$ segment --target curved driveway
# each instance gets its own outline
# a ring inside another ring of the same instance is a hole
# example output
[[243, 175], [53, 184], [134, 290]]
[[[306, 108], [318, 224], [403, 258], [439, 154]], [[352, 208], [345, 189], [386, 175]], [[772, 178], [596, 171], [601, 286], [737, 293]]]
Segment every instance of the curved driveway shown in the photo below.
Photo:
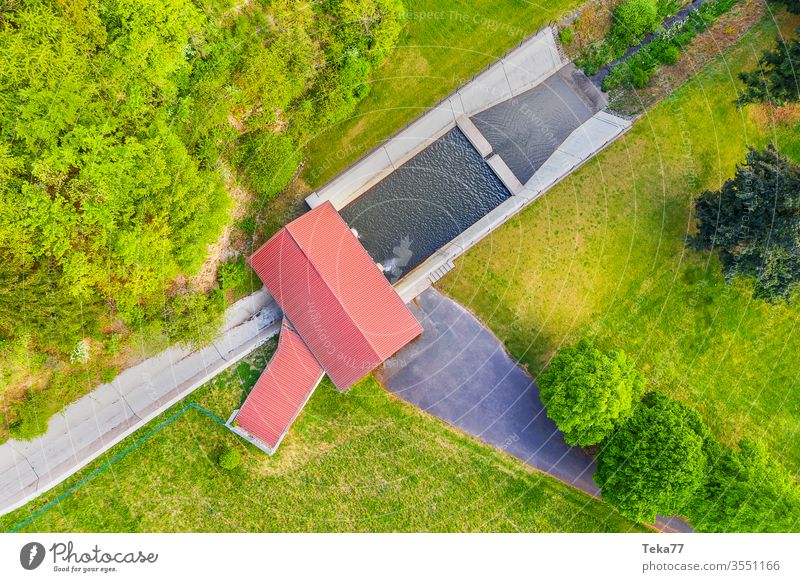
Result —
[[[384, 364], [381, 375], [388, 390], [404, 400], [547, 473], [596, 497], [601, 495], [592, 478], [595, 470], [594, 460], [581, 449], [568, 446], [554, 424], [547, 416], [539, 397], [539, 390], [532, 378], [509, 356], [500, 342], [486, 327], [462, 306], [433, 289], [428, 289], [409, 305], [424, 329], [422, 336], [407, 346]], [[665, 531], [692, 531], [683, 520], [659, 520], [657, 527]]]

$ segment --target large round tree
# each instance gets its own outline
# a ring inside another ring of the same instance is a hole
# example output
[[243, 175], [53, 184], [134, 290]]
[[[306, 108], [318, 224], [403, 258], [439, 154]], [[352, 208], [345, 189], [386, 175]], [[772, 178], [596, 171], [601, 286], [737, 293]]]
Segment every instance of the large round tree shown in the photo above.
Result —
[[770, 455], [763, 444], [744, 438], [740, 443], [739, 450], [733, 450], [713, 441], [708, 444], [708, 469], [704, 484], [694, 495], [687, 512], [692, 524], [698, 531], [709, 532], [786, 532], [795, 531], [800, 520], [800, 486], [791, 473]]
[[670, 515], [683, 511], [695, 491], [702, 484], [706, 467], [704, 447], [707, 431], [697, 413], [678, 402], [660, 393], [652, 392], [646, 395], [630, 417], [603, 446], [597, 458], [597, 471], [594, 479], [601, 489], [603, 497], [629, 519], [654, 522], [657, 514]]
[[617, 424], [628, 416], [633, 406], [641, 398], [646, 384], [631, 360], [623, 351], [602, 351], [593, 347], [587, 340], [582, 340], [577, 346], [563, 349], [554, 357], [549, 367], [538, 379], [542, 400], [547, 409], [547, 414], [564, 434], [565, 442], [575, 446], [591, 446], [599, 443], [609, 436]]

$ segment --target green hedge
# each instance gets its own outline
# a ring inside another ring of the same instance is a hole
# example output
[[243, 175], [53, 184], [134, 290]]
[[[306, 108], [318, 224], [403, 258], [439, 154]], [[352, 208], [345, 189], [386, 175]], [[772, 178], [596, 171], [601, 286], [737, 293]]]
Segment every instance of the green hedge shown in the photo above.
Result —
[[613, 67], [603, 84], [603, 89], [607, 91], [629, 84], [636, 88], [643, 88], [647, 86], [658, 67], [663, 64], [674, 64], [678, 59], [681, 50], [689, 44], [694, 37], [704, 31], [721, 15], [729, 11], [740, 0], [713, 0], [702, 5], [698, 9], [693, 11], [684, 19], [675, 23], [668, 29], [661, 31], [645, 46], [625, 61]]

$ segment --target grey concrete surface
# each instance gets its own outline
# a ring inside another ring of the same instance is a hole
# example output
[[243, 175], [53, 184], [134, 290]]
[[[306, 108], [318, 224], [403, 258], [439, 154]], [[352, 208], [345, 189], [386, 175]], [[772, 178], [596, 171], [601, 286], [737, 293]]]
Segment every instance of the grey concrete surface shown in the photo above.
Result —
[[491, 145], [478, 130], [467, 115], [462, 115], [455, 120], [458, 127], [476, 150], [478, 151], [482, 158], [486, 158], [492, 154], [492, 149]]
[[631, 126], [630, 122], [603, 111], [599, 111], [568, 135], [526, 183], [524, 188], [536, 191], [541, 191], [556, 183], [622, 134]]
[[523, 188], [522, 184], [508, 166], [500, 155], [495, 154], [488, 158], [487, 162], [489, 166], [507, 189], [514, 195], [519, 194]]
[[492, 147], [493, 151], [502, 158], [520, 182], [525, 183], [569, 135], [597, 111], [589, 108], [581, 92], [575, 89], [576, 85], [566, 80], [572, 77], [566, 66], [548, 78], [534, 88], [482, 111], [472, 118], [475, 125]]
[[58, 484], [179, 400], [266, 341], [278, 332], [281, 312], [264, 289], [230, 306], [226, 314], [226, 320], [218, 338], [208, 347], [194, 352], [175, 345], [158, 355], [124, 371], [110, 383], [102, 385], [70, 405], [50, 419], [46, 434], [30, 441], [10, 440], [0, 446], [0, 515], [5, 514]]
[[499, 340], [462, 306], [432, 289], [428, 289], [409, 306], [424, 328], [423, 334], [384, 364], [381, 374], [388, 390], [408, 402], [558, 478], [595, 496], [600, 492], [591, 477], [594, 472], [593, 459], [581, 450], [567, 446], [555, 425], [547, 416], [538, 396], [538, 389], [530, 376], [507, 354]]

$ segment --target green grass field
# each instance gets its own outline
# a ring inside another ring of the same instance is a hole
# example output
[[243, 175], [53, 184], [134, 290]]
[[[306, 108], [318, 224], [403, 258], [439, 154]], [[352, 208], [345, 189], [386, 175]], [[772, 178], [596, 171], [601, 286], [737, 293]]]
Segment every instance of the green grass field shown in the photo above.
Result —
[[[274, 457], [262, 453], [195, 408], [190, 409], [23, 527], [20, 531], [228, 531], [232, 532], [295, 531], [645, 531], [644, 527], [627, 521], [605, 504], [532, 469], [512, 457], [484, 445], [390, 396], [370, 377], [343, 396], [326, 380], [318, 389]], [[188, 398], [223, 419], [238, 405], [275, 345], [256, 351], [249, 362], [218, 377]], [[54, 490], [0, 520], [0, 531], [11, 530], [164, 422], [185, 406], [185, 402], [178, 404]], [[232, 473], [220, 469], [215, 461], [225, 447], [236, 447], [243, 452], [243, 464]]]
[[352, 117], [332, 127], [310, 142], [303, 178], [312, 188], [322, 185], [344, 168], [451, 92], [525, 38], [580, 4], [580, 0], [546, 0], [539, 2], [516, 0], [500, 2], [489, 0], [454, 0], [444, 3], [439, 0], [404, 0], [408, 15], [408, 22], [394, 52], [372, 75], [370, 93], [360, 104]]
[[[691, 201], [701, 190], [718, 188], [744, 157], [747, 145], [760, 146], [774, 139], [780, 148], [800, 162], [800, 134], [797, 121], [769, 124], [760, 109], [737, 110], [734, 105], [737, 72], [752, 67], [760, 51], [774, 43], [775, 25], [763, 22], [727, 53], [639, 120], [627, 135], [470, 251], [440, 284], [445, 291], [475, 312], [536, 375], [556, 350], [584, 336], [595, 338], [599, 345], [624, 349], [635, 357], [653, 388], [661, 389], [696, 407], [719, 438], [732, 445], [744, 436], [763, 440], [781, 462], [796, 473], [800, 472], [800, 396], [797, 356], [800, 351], [798, 306], [772, 305], [752, 299], [746, 283], [724, 284], [717, 258], [685, 250], [684, 239], [691, 226]], [[783, 15], [780, 22], [784, 34], [790, 34], [800, 21]]]

